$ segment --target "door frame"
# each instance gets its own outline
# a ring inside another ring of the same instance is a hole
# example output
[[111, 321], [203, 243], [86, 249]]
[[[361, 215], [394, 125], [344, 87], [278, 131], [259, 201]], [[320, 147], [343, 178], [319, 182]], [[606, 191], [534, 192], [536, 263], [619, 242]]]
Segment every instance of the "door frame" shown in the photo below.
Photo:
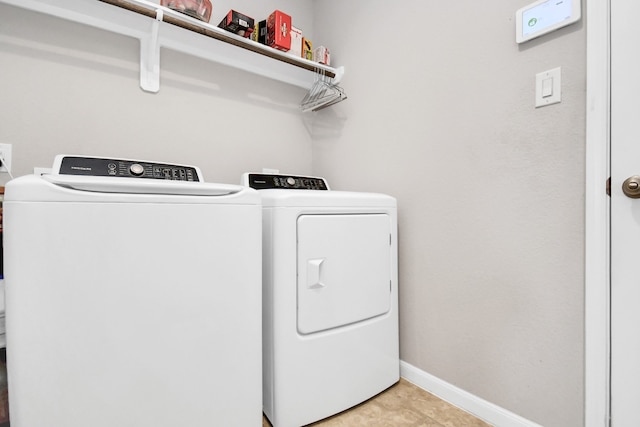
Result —
[[585, 427], [605, 427], [610, 425], [610, 200], [605, 191], [605, 186], [610, 173], [610, 0], [586, 0], [586, 30], [587, 45], [586, 78], [586, 141], [585, 228]]

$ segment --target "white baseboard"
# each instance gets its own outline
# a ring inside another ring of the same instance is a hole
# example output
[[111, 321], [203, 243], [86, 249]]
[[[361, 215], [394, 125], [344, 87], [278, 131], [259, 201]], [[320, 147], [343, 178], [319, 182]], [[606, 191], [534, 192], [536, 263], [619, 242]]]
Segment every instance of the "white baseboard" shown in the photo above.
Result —
[[406, 362], [400, 361], [400, 373], [403, 378], [423, 389], [456, 406], [482, 420], [497, 427], [541, 427], [540, 425], [525, 419], [513, 413], [461, 389], [419, 369]]

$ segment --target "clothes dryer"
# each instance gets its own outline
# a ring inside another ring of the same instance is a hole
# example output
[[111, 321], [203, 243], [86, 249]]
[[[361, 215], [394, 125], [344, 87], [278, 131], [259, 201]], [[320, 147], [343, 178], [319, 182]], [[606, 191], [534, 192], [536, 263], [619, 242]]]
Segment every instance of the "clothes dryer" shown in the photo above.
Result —
[[366, 400], [399, 381], [397, 242], [397, 215], [396, 200], [388, 195], [330, 190], [324, 179], [320, 178], [250, 173], [243, 176], [243, 183], [260, 191], [263, 205], [263, 411], [275, 427], [299, 427], [333, 415]]
[[237, 185], [205, 183], [198, 168], [164, 163], [58, 155], [51, 175], [18, 177], [7, 184], [4, 205], [4, 234], [8, 365], [11, 425], [15, 427], [91, 427], [260, 426], [262, 421], [261, 376], [261, 199], [256, 191]]

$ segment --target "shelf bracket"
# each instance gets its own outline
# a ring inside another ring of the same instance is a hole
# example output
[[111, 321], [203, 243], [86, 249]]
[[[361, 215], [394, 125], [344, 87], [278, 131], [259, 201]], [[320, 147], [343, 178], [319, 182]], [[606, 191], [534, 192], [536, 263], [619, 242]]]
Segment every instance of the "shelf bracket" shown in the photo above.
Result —
[[163, 19], [164, 12], [159, 7], [156, 11], [156, 19], [152, 21], [150, 34], [140, 39], [141, 58], [140, 63], [140, 86], [145, 91], [155, 93], [159, 92], [160, 82], [160, 56], [159, 27]]
[[339, 66], [335, 71], [335, 76], [332, 80], [332, 83], [336, 85], [340, 83], [345, 73], [345, 71], [344, 66]]

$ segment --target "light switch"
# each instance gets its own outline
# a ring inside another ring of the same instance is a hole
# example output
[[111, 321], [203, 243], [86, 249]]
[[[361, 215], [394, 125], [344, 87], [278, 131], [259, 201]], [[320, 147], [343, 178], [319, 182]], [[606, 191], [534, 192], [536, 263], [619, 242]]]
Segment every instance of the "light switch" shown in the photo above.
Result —
[[539, 73], [536, 76], [536, 86], [535, 90], [536, 94], [535, 99], [535, 104], [536, 108], [561, 102], [561, 68], [559, 67], [554, 69]]
[[554, 78], [550, 77], [542, 80], [542, 97], [545, 98], [553, 95], [553, 79]]

